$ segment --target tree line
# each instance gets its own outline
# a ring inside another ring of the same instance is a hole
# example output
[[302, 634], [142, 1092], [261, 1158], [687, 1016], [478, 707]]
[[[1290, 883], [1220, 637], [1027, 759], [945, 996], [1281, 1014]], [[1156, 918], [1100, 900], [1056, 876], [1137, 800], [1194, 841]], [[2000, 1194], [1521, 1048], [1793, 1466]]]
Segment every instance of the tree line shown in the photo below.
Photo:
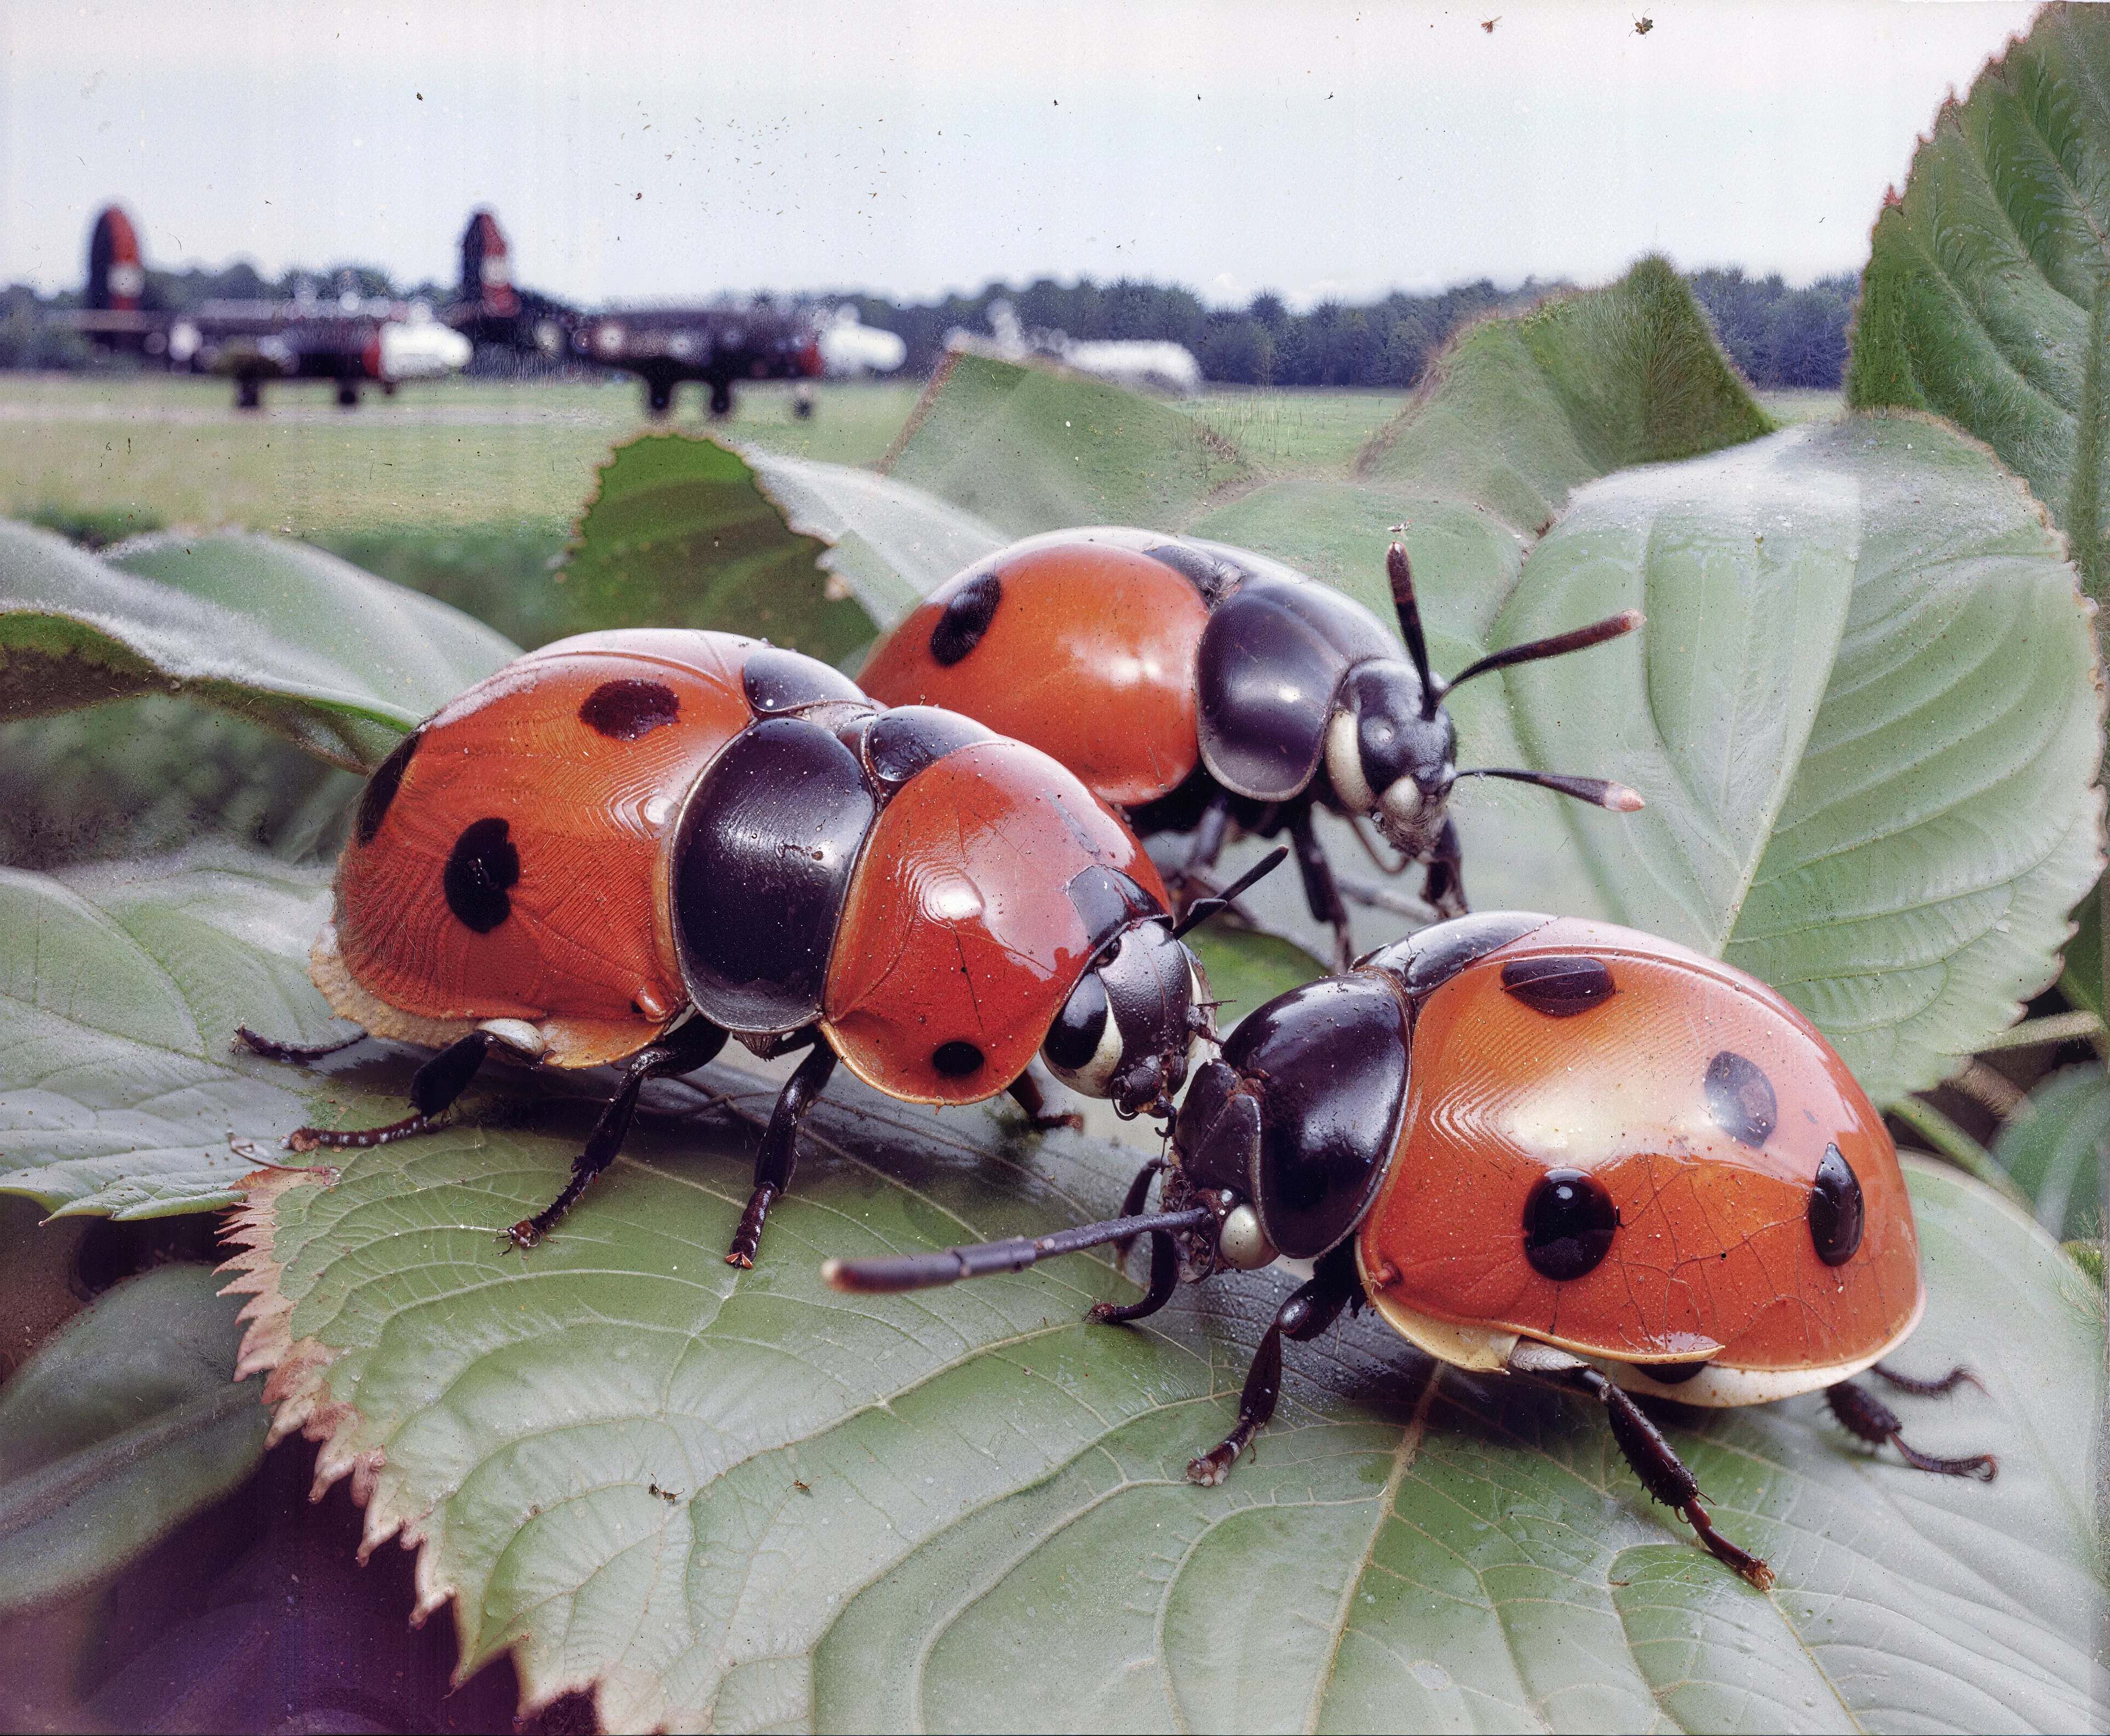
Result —
[[[1008, 301], [1025, 331], [1061, 332], [1075, 340], [1172, 340], [1193, 351], [1208, 381], [1246, 386], [1411, 388], [1448, 338], [1469, 320], [1525, 307], [1567, 286], [1532, 283], [1506, 292], [1485, 279], [1424, 296], [1397, 292], [1370, 304], [1324, 303], [1296, 313], [1275, 293], [1261, 293], [1242, 308], [1210, 307], [1185, 287], [1128, 281], [1065, 284], [1045, 278], [1021, 289], [993, 282], [976, 293], [915, 303], [861, 294], [814, 298], [831, 305], [850, 304], [864, 323], [897, 332], [908, 346], [908, 373], [927, 373], [943, 354], [948, 333], [957, 328], [986, 335], [994, 305]], [[1859, 280], [1848, 273], [1793, 290], [1778, 274], [1753, 278], [1740, 269], [1708, 269], [1686, 278], [1732, 359], [1755, 387], [1838, 389]], [[243, 263], [220, 271], [149, 272], [152, 304], [176, 311], [211, 299], [291, 299], [305, 285], [322, 294], [423, 296], [437, 305], [450, 299], [446, 288], [428, 283], [399, 289], [378, 268], [351, 266], [323, 273], [291, 271], [269, 280]], [[41, 297], [25, 286], [0, 290], [0, 368], [76, 368], [97, 365], [96, 353], [75, 333], [49, 323], [45, 313], [79, 305], [75, 293]]]

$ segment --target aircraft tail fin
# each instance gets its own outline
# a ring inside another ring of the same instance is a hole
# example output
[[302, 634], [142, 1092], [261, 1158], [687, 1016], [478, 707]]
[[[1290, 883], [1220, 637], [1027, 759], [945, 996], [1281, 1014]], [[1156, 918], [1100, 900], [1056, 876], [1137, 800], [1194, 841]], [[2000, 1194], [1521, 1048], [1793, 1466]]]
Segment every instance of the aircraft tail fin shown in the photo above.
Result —
[[462, 265], [460, 296], [462, 301], [477, 306], [487, 317], [510, 318], [520, 312], [520, 300], [513, 285], [508, 245], [492, 212], [481, 207], [473, 213], [463, 235], [461, 245]]
[[125, 211], [112, 204], [99, 212], [90, 235], [84, 305], [91, 310], [135, 311], [143, 306], [147, 277], [136, 233]]

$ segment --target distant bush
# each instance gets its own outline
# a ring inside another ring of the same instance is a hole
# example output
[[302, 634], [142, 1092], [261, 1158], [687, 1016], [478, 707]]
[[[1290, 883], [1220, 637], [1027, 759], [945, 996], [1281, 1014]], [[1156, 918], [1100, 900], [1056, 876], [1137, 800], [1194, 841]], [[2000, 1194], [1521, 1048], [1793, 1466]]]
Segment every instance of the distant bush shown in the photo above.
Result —
[[1848, 351], [1846, 332], [1859, 293], [1859, 274], [1844, 274], [1819, 280], [1805, 290], [1790, 290], [1777, 273], [1761, 279], [1748, 278], [1740, 268], [1708, 269], [1691, 275], [1687, 281], [1712, 321], [1725, 350], [1754, 385], [1764, 387], [1804, 387], [1836, 391], [1841, 384]]

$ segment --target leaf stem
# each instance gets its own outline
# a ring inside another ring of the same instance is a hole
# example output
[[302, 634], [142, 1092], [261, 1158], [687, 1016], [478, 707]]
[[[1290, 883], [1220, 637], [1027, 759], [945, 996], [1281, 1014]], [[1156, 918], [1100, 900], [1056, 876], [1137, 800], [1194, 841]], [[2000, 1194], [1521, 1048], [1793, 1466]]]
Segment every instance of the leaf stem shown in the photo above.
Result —
[[2103, 1022], [2093, 1012], [2082, 1010], [2022, 1021], [1979, 1046], [1981, 1053], [2059, 1044], [2072, 1040], [2099, 1038], [2106, 1033]]
[[1927, 1142], [1930, 1148], [2028, 1210], [2031, 1203], [2016, 1182], [1978, 1142], [1943, 1113], [1919, 1097], [1907, 1096], [1888, 1105], [1888, 1111]]

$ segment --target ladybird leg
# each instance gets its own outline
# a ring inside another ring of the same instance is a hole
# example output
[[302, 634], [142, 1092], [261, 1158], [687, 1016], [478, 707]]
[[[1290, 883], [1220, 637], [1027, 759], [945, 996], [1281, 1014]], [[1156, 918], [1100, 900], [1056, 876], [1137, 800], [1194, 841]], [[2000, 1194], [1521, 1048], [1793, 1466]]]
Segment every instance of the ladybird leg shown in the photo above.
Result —
[[252, 1052], [265, 1059], [291, 1063], [307, 1063], [335, 1053], [364, 1040], [369, 1033], [360, 1029], [350, 1037], [330, 1043], [310, 1046], [289, 1045], [269, 1038], [242, 1025], [238, 1025], [235, 1034], [238, 1042]]
[[1868, 1370], [1895, 1390], [1919, 1397], [1945, 1396], [1960, 1385], [1967, 1384], [1984, 1391], [1982, 1385], [1968, 1368], [1959, 1365], [1939, 1378], [1927, 1379], [1900, 1374], [1878, 1362]]
[[1041, 1133], [1061, 1128], [1082, 1131], [1084, 1123], [1081, 1115], [1075, 1113], [1048, 1114], [1044, 1097], [1038, 1081], [1028, 1072], [1021, 1074], [1007, 1089], [1026, 1114], [1030, 1131]]
[[1843, 1381], [1825, 1389], [1825, 1399], [1836, 1419], [1851, 1433], [1872, 1444], [1890, 1444], [1913, 1467], [1936, 1474], [1972, 1476], [1986, 1482], [1995, 1480], [1998, 1462], [1992, 1454], [1979, 1454], [1946, 1459], [1921, 1453], [1903, 1440], [1901, 1419], [1877, 1398], [1851, 1381]]
[[632, 1056], [624, 1064], [619, 1087], [604, 1108], [580, 1155], [573, 1161], [572, 1175], [557, 1197], [543, 1210], [503, 1232], [503, 1238], [523, 1251], [537, 1245], [619, 1152], [629, 1131], [643, 1084], [654, 1076], [687, 1072], [713, 1060], [726, 1041], [727, 1031], [709, 1021], [696, 1018]]
[[1462, 881], [1462, 847], [1453, 821], [1447, 817], [1428, 860], [1428, 870], [1424, 888], [1424, 899], [1437, 911], [1439, 918], [1447, 920], [1469, 914], [1469, 906]]
[[1572, 1371], [1565, 1378], [1604, 1403], [1611, 1431], [1630, 1467], [1655, 1499], [1669, 1506], [1687, 1521], [1709, 1552], [1761, 1591], [1773, 1584], [1773, 1571], [1764, 1560], [1741, 1549], [1718, 1531], [1699, 1501], [1699, 1483], [1657, 1427], [1629, 1396], [1596, 1369], [1586, 1367]]
[[1155, 1231], [1150, 1233], [1152, 1255], [1150, 1278], [1145, 1295], [1136, 1303], [1127, 1304], [1096, 1303], [1088, 1313], [1087, 1321], [1098, 1323], [1125, 1323], [1153, 1314], [1169, 1302], [1177, 1286], [1180, 1262], [1176, 1244], [1170, 1232]]
[[490, 1032], [474, 1031], [428, 1058], [414, 1074], [408, 1093], [414, 1113], [397, 1123], [368, 1129], [330, 1130], [301, 1126], [285, 1138], [285, 1148], [299, 1153], [320, 1149], [363, 1149], [396, 1142], [436, 1129], [441, 1117], [474, 1078], [495, 1039]]
[[1286, 1299], [1262, 1340], [1242, 1390], [1238, 1424], [1223, 1442], [1187, 1466], [1189, 1481], [1207, 1487], [1221, 1483], [1240, 1453], [1274, 1415], [1281, 1385], [1283, 1337], [1302, 1343], [1322, 1334], [1361, 1292], [1351, 1242], [1319, 1259], [1314, 1277]]
[[1313, 829], [1309, 803], [1298, 805], [1288, 817], [1288, 824], [1302, 875], [1309, 908], [1315, 920], [1332, 925], [1336, 937], [1335, 970], [1347, 972], [1353, 959], [1354, 951], [1347, 915], [1328, 861]]
[[757, 1157], [752, 1193], [725, 1259], [728, 1264], [744, 1268], [751, 1268], [768, 1209], [789, 1188], [795, 1168], [797, 1128], [831, 1075], [838, 1058], [823, 1038], [817, 1037], [811, 1051], [785, 1085], [776, 1102]]
[[1207, 874], [1214, 866], [1225, 842], [1229, 825], [1231, 802], [1228, 792], [1219, 792], [1204, 811], [1196, 829], [1193, 843], [1179, 872], [1183, 879]]

